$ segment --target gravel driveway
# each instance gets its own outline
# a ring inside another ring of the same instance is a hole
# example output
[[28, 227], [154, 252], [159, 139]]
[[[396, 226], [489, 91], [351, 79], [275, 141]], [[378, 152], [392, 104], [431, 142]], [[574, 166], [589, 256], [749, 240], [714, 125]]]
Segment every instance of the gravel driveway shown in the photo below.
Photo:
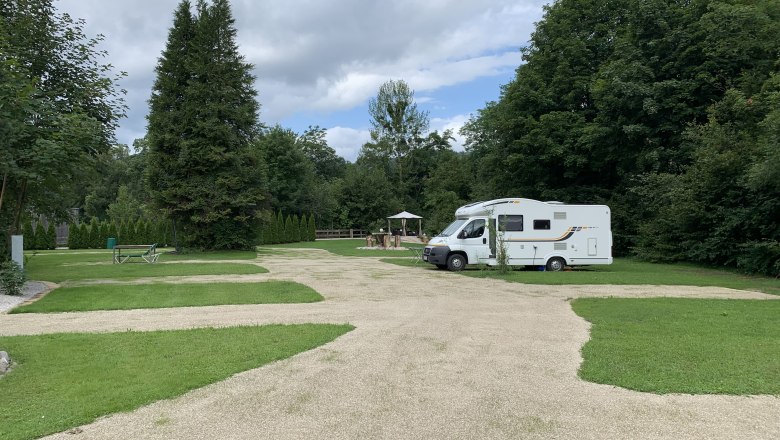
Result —
[[[369, 258], [345, 258], [313, 250], [261, 257], [261, 264], [271, 271], [268, 275], [187, 277], [187, 281], [238, 281], [280, 279], [299, 281], [318, 290], [327, 300], [316, 304], [235, 306], [33, 315], [0, 315], [1, 335], [81, 331], [149, 330], [249, 324], [313, 322], [350, 323], [358, 328], [329, 344], [270, 365], [246, 372], [171, 400], [161, 401], [128, 413], [112, 415], [87, 426], [76, 436], [64, 433], [50, 438], [77, 439], [258, 439], [372, 438], [455, 439], [511, 438], [652, 439], [716, 438], [729, 439], [780, 439], [780, 398], [772, 396], [721, 396], [655, 395], [584, 382], [577, 377], [581, 348], [588, 338], [589, 324], [573, 313], [567, 300], [582, 296], [741, 298], [777, 298], [763, 294], [718, 288], [651, 286], [538, 286], [472, 278], [450, 273], [394, 266]], [[183, 278], [167, 278], [165, 282], [179, 282]]]

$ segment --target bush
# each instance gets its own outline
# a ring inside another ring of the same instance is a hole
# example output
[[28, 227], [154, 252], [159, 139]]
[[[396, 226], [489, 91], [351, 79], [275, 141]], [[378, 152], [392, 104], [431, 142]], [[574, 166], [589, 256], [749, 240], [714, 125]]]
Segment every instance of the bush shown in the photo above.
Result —
[[737, 265], [741, 271], [749, 273], [755, 273], [775, 277], [780, 277], [780, 242], [768, 240], [759, 242], [750, 242], [740, 246], [741, 252], [737, 259]]
[[0, 287], [7, 295], [21, 295], [23, 286], [26, 280], [24, 272], [20, 266], [14, 261], [9, 260], [0, 264]]

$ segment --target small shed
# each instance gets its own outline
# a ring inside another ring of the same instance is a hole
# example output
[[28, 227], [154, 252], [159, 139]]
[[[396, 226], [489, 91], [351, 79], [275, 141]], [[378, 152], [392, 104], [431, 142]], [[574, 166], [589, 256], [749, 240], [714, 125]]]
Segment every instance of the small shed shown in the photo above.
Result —
[[422, 217], [408, 212], [404, 211], [400, 213], [392, 216], [387, 217], [388, 221], [388, 233], [392, 233], [391, 224], [392, 219], [400, 219], [402, 226], [402, 235], [406, 235], [406, 221], [412, 219], [410, 220], [418, 219], [418, 229], [417, 234], [418, 236], [422, 235], [421, 228], [421, 223]]

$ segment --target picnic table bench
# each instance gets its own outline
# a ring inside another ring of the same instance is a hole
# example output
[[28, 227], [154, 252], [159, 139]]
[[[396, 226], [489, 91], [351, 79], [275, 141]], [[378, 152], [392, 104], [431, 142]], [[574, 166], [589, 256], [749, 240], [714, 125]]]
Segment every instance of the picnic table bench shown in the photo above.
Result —
[[[115, 245], [113, 248], [113, 263], [117, 264], [121, 264], [132, 258], [138, 258], [148, 263], [155, 263], [161, 254], [156, 251], [157, 243], [150, 245]], [[125, 249], [125, 253], [121, 252]]]

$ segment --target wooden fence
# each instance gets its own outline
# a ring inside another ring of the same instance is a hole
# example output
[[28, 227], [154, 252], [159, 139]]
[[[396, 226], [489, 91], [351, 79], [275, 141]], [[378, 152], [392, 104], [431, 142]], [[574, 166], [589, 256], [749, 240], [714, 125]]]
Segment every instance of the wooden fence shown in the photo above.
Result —
[[329, 230], [316, 230], [316, 239], [324, 239], [347, 238], [363, 238], [367, 236], [367, 231], [358, 229], [331, 229]]

